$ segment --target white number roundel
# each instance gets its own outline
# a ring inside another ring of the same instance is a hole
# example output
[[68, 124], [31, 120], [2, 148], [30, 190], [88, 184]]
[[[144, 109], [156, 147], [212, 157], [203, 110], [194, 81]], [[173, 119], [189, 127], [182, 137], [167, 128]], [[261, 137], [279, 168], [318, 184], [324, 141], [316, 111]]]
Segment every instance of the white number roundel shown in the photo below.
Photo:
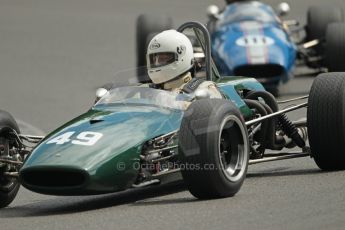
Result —
[[71, 142], [73, 144], [78, 145], [91, 146], [95, 144], [96, 144], [97, 141], [102, 138], [103, 134], [102, 133], [87, 131], [79, 133], [75, 138], [71, 138], [75, 133], [74, 131], [70, 131], [62, 134], [48, 141], [46, 144], [53, 144], [60, 145]]
[[267, 36], [261, 35], [247, 35], [245, 36], [240, 38], [236, 40], [236, 44], [239, 46], [249, 47], [268, 46], [272, 45], [275, 43], [273, 39]]

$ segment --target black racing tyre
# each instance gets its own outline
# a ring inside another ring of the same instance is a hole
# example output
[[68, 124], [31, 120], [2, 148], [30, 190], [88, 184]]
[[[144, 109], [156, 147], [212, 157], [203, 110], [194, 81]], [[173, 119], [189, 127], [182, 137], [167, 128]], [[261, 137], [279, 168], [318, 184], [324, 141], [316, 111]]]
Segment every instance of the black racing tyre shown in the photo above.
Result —
[[342, 22], [343, 20], [343, 12], [341, 8], [334, 7], [325, 5], [319, 5], [317, 6], [313, 6], [309, 7], [307, 14], [307, 28], [306, 26], [307, 38], [308, 40], [321, 39], [325, 37], [327, 25], [330, 23], [335, 22]]
[[[3, 170], [4, 169], [0, 167], [0, 208], [3, 208], [7, 206], [13, 201], [16, 196], [19, 189], [20, 185], [17, 179], [9, 179], [3, 176], [2, 177]], [[8, 132], [12, 129], [16, 130], [18, 134], [20, 132], [17, 124], [13, 117], [7, 112], [2, 110], [0, 110], [0, 144], [1, 148], [0, 153], [1, 154], [5, 151], [7, 151], [11, 146], [11, 144], [8, 138]]]
[[325, 170], [340, 170], [345, 169], [345, 73], [327, 73], [319, 75], [314, 81], [309, 94], [307, 114], [307, 122], [309, 141], [313, 158], [320, 169]]
[[231, 101], [220, 99], [202, 99], [192, 103], [184, 115], [179, 132], [179, 157], [181, 164], [181, 170], [183, 178], [189, 190], [196, 198], [203, 199], [219, 198], [232, 196], [236, 194], [240, 189], [246, 176], [248, 166], [249, 152], [248, 137], [247, 130], [242, 115], [236, 106]]
[[345, 23], [332, 23], [328, 25], [326, 33], [325, 54], [325, 64], [329, 71], [330, 72], [336, 72], [345, 71]]
[[[150, 41], [156, 34], [165, 30], [172, 29], [172, 18], [165, 16], [150, 15], [142, 14], [137, 18], [136, 27], [136, 47], [137, 63], [137, 67], [141, 67], [146, 66], [146, 58], [147, 46]], [[145, 68], [138, 68], [138, 76], [143, 76], [147, 74]]]

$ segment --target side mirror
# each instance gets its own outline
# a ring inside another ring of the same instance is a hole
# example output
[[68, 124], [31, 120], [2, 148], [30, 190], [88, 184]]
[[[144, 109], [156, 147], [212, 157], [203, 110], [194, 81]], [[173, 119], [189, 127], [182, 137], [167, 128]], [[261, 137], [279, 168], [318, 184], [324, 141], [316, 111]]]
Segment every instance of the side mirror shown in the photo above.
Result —
[[205, 99], [210, 98], [210, 96], [209, 92], [205, 89], [199, 89], [195, 91], [195, 98], [199, 100], [201, 99]]
[[219, 13], [220, 11], [218, 6], [214, 5], [209, 5], [207, 8], [207, 16], [211, 19], [218, 19], [219, 17]]
[[286, 16], [290, 11], [290, 6], [287, 2], [283, 2], [279, 4], [277, 8], [277, 12], [278, 16], [283, 17], [281, 16]]
[[95, 104], [97, 102], [110, 91], [106, 90], [108, 89], [102, 88], [98, 88], [96, 92]]

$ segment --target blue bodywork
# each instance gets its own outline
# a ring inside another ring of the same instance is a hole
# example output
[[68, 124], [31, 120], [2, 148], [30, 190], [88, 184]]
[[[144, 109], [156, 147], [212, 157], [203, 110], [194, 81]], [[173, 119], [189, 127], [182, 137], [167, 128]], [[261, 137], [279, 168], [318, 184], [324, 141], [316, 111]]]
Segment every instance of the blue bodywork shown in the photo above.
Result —
[[227, 76], [244, 76], [255, 77], [267, 87], [276, 87], [282, 82], [286, 82], [291, 78], [297, 51], [295, 44], [291, 41], [287, 32], [283, 27], [281, 21], [270, 6], [256, 1], [228, 4], [211, 30], [212, 50], [213, 57], [221, 74]]

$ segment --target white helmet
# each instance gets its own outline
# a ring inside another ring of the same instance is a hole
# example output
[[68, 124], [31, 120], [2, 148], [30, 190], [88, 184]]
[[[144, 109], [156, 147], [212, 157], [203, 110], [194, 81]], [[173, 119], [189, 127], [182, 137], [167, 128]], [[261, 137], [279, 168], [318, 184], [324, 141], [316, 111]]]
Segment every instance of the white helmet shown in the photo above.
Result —
[[146, 58], [147, 60], [147, 64], [148, 74], [153, 83], [158, 84], [164, 83], [169, 81], [186, 72], [191, 69], [194, 63], [193, 48], [191, 43], [187, 36], [175, 30], [168, 30], [160, 33], [155, 36], [150, 42], [148, 46]]

